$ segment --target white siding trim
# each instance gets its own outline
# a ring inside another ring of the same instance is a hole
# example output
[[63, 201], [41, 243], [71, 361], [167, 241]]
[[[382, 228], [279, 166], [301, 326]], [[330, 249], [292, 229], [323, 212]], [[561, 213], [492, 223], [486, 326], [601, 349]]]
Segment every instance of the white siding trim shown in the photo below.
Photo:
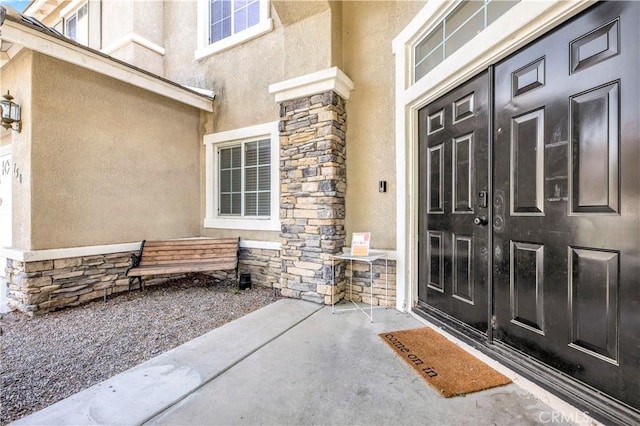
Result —
[[335, 92], [347, 101], [354, 86], [352, 80], [343, 72], [338, 67], [332, 67], [310, 74], [298, 77], [281, 82], [269, 85], [269, 93], [274, 94], [276, 103], [322, 93], [331, 90]]
[[397, 225], [396, 229], [397, 247], [397, 281], [396, 308], [402, 311], [409, 311], [417, 303], [418, 231], [418, 191], [417, 115], [420, 108], [451, 90], [474, 75], [524, 46], [594, 3], [590, 0], [565, 1], [561, 0], [523, 0], [503, 15], [472, 40], [436, 67], [412, 86], [413, 45], [438, 22], [448, 6], [447, 0], [433, 0], [429, 2], [393, 41], [393, 51], [396, 56], [396, 96], [395, 109], [396, 137]]
[[240, 247], [243, 248], [261, 249], [272, 250], [280, 250], [281, 246], [280, 242], [274, 241], [266, 241], [248, 240], [240, 239]]
[[135, 33], [132, 32], [116, 40], [108, 46], [102, 49], [101, 51], [106, 54], [110, 54], [119, 49], [125, 46], [130, 43], [134, 43], [146, 48], [164, 57], [166, 51], [163, 47]]
[[38, 250], [24, 250], [8, 248], [0, 248], [0, 257], [11, 259], [24, 262], [33, 261], [52, 260], [66, 258], [88, 256], [109, 254], [139, 250], [141, 242], [128, 243], [104, 245], [66, 248]]

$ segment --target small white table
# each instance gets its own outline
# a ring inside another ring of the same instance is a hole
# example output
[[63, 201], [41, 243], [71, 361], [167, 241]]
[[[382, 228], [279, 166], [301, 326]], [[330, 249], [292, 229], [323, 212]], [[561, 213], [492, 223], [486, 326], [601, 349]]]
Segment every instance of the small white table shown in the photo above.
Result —
[[[332, 285], [333, 287], [331, 296], [332, 314], [337, 312], [355, 310], [359, 310], [373, 322], [373, 262], [380, 259], [385, 259], [385, 309], [388, 302], [388, 260], [384, 252], [371, 250], [368, 256], [356, 256], [346, 253], [332, 256]], [[335, 296], [335, 260], [346, 260], [350, 262], [351, 273], [349, 279], [349, 284], [350, 298], [355, 308], [336, 309], [334, 300]], [[369, 264], [369, 277], [370, 299], [369, 314], [359, 305], [352, 298], [353, 293], [352, 289], [353, 285], [353, 262], [365, 262]]]

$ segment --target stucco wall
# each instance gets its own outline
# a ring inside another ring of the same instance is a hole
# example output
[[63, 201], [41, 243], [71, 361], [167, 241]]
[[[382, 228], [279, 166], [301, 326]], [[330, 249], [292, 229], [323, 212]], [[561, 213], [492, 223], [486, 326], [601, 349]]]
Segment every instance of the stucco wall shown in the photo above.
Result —
[[197, 36], [197, 2], [193, 1], [166, 2], [164, 27], [166, 55], [165, 64], [165, 76], [179, 83], [211, 90], [216, 94], [214, 131], [219, 132], [278, 120], [279, 109], [268, 89], [270, 84], [331, 67], [332, 61], [331, 11], [327, 1], [306, 1], [287, 2], [287, 14], [282, 23], [274, 3], [271, 8], [271, 17], [275, 23], [273, 31], [230, 49], [199, 60], [195, 59]]
[[[33, 92], [39, 94], [32, 99], [31, 167], [32, 229], [30, 243], [22, 242], [18, 248], [35, 249], [71, 247], [136, 241], [146, 239], [197, 236], [199, 232], [199, 157], [201, 138], [199, 134], [200, 112], [193, 108], [66, 63], [40, 54], [33, 54]], [[21, 197], [19, 188], [13, 193]]]
[[[274, 31], [241, 45], [200, 60], [194, 60], [196, 45], [196, 1], [170, 2], [165, 4], [165, 71], [168, 78], [185, 84], [214, 90], [216, 94], [215, 113], [211, 131], [219, 132], [277, 120], [278, 107], [268, 89], [269, 84], [312, 73], [335, 65], [340, 66], [354, 82], [355, 88], [347, 105], [347, 233], [366, 230], [373, 231], [373, 245], [377, 248], [395, 248], [395, 190], [394, 117], [394, 58], [391, 48], [391, 41], [424, 5], [425, 1], [381, 2], [356, 1], [336, 2], [314, 1], [274, 1], [271, 5], [271, 16], [274, 21]], [[278, 240], [276, 232], [244, 232], [202, 229], [204, 235], [235, 236], [239, 234], [244, 238]], [[378, 192], [378, 180], [387, 180], [388, 192], [382, 194]], [[204, 218], [204, 199], [201, 205], [201, 213]], [[200, 179], [204, 188], [204, 176]]]
[[[343, 70], [354, 82], [355, 87], [347, 104], [347, 179], [346, 212], [347, 245], [352, 232], [372, 231], [372, 245], [376, 248], [395, 249], [396, 217], [396, 191], [405, 189], [396, 186], [395, 147], [394, 131], [395, 123], [395, 58], [392, 52], [391, 41], [410, 21], [424, 5], [423, 1], [371, 2], [361, 1], [343, 1]], [[378, 192], [378, 181], [387, 181], [387, 193]]]
[[[158, 1], [118, 0], [118, 1], [102, 1], [102, 37], [103, 43], [100, 49], [106, 49], [107, 54], [161, 76], [164, 76], [164, 56], [157, 51], [149, 48], [145, 43], [150, 42], [161, 48], [163, 47], [164, 2]], [[114, 49], [119, 44], [125, 39], [125, 43]], [[131, 40], [138, 37], [140, 42]]]
[[32, 101], [32, 87], [31, 89], [33, 53], [24, 49], [0, 70], [0, 90], [3, 95], [8, 89], [15, 98], [13, 101], [21, 105], [22, 129], [20, 133], [0, 129], [1, 145], [11, 144], [13, 168], [12, 173], [12, 247], [26, 247], [30, 246], [31, 224], [31, 176], [29, 159], [32, 148], [31, 142], [32, 128], [32, 115], [31, 111]]
[[[270, 15], [274, 22], [274, 30], [244, 44], [199, 60], [195, 59], [197, 36], [197, 1], [165, 2], [165, 47], [167, 51], [165, 62], [165, 74], [167, 78], [191, 86], [212, 90], [216, 93], [214, 119], [206, 129], [206, 133], [226, 131], [279, 120], [279, 107], [268, 90], [269, 85], [290, 78], [315, 72], [332, 66], [334, 52], [332, 36], [332, 14], [328, 2], [320, 1], [273, 2]], [[272, 231], [245, 231], [210, 229], [202, 228], [201, 233], [206, 236], [234, 237], [239, 236], [245, 239], [255, 240], [278, 241], [280, 233]], [[201, 203], [201, 223], [205, 213], [204, 147], [201, 151], [201, 186], [203, 191]], [[286, 8], [279, 8], [279, 3], [286, 3]], [[281, 18], [278, 12], [287, 13]]]

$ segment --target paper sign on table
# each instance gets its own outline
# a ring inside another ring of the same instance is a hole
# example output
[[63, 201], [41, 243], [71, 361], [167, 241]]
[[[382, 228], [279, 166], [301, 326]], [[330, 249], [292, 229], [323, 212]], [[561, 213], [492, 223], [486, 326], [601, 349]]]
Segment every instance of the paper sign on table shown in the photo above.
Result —
[[370, 232], [364, 232], [360, 233], [352, 233], [351, 251], [351, 255], [356, 256], [368, 256], [369, 252], [370, 242]]

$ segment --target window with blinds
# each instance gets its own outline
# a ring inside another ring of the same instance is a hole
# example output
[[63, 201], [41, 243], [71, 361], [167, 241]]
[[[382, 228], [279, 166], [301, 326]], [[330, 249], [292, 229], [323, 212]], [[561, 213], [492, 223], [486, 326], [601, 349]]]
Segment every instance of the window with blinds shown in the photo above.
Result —
[[209, 5], [209, 22], [210, 26], [209, 31], [209, 43], [214, 43], [242, 31], [259, 23], [260, 19], [260, 0], [210, 0]]
[[219, 215], [227, 215], [251, 217], [270, 216], [271, 212], [271, 156], [270, 139], [246, 142], [238, 145], [219, 149]]
[[88, 45], [89, 30], [88, 7], [88, 3], [84, 3], [81, 7], [76, 10], [73, 14], [65, 18], [64, 23], [65, 30], [64, 32], [66, 36], [75, 41], [84, 45]]

